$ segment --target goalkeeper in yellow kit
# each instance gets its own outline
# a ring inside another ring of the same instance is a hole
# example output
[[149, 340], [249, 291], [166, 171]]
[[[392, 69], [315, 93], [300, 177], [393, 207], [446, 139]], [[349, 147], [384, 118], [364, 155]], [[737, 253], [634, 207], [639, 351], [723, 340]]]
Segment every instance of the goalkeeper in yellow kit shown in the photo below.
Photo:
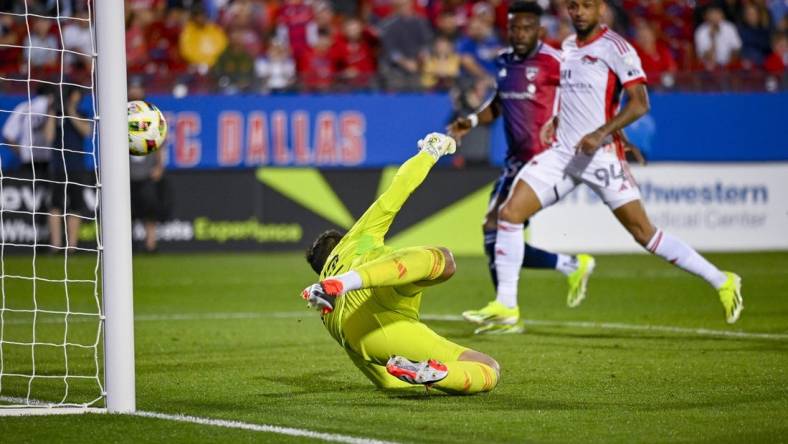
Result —
[[301, 294], [310, 306], [321, 312], [323, 322], [332, 337], [340, 343], [356, 366], [379, 388], [392, 389], [421, 384], [454, 394], [468, 394], [490, 391], [496, 386], [500, 376], [500, 367], [494, 359], [484, 354], [464, 347], [443, 338], [418, 320], [422, 293], [425, 288], [445, 281], [453, 275], [456, 268], [451, 252], [443, 247], [414, 247], [395, 250], [384, 245], [384, 237], [397, 213], [410, 195], [424, 180], [431, 168], [442, 155], [454, 153], [456, 145], [452, 138], [438, 133], [431, 133], [417, 143], [421, 151], [401, 166], [388, 189], [381, 195], [345, 235], [333, 230], [322, 233], [307, 252], [307, 261], [320, 276], [320, 282], [307, 287]]

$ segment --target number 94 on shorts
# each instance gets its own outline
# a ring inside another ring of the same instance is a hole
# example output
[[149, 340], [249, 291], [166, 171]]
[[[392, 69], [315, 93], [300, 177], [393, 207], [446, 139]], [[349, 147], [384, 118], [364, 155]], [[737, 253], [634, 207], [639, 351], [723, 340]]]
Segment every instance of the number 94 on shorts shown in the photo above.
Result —
[[554, 147], [536, 156], [520, 170], [517, 179], [524, 181], [534, 190], [540, 201], [542, 209], [552, 205], [576, 188], [579, 184], [584, 183], [596, 193], [612, 211], [627, 203], [640, 199], [639, 189], [625, 160], [619, 159], [613, 149], [602, 147], [592, 157], [582, 153], [577, 154], [572, 150], [563, 150], [558, 147]]

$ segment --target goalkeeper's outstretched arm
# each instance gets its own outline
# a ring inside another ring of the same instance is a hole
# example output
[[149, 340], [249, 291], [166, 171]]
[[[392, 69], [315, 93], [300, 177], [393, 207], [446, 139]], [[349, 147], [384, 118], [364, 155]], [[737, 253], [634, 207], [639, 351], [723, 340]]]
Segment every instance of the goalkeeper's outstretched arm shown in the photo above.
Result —
[[431, 133], [419, 142], [419, 152], [401, 165], [388, 188], [370, 207], [352, 228], [348, 234], [364, 232], [382, 241], [395, 216], [410, 196], [424, 180], [432, 167], [442, 155], [455, 153], [456, 143], [453, 138], [439, 133]]

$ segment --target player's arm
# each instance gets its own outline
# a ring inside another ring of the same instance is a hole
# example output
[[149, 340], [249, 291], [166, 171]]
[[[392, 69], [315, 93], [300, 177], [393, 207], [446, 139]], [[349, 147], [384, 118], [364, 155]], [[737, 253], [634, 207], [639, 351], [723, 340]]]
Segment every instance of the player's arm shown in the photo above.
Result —
[[351, 237], [361, 234], [372, 237], [374, 243], [381, 243], [395, 216], [412, 193], [424, 180], [432, 167], [442, 155], [451, 154], [456, 150], [456, 142], [450, 137], [436, 133], [431, 133], [419, 142], [420, 152], [401, 165], [388, 188], [370, 207], [351, 229], [345, 237]]
[[2, 130], [2, 135], [6, 142], [10, 144], [18, 144], [21, 138], [20, 133], [23, 124], [22, 117], [24, 113], [18, 105], [10, 115], [4, 124]]
[[447, 128], [447, 133], [458, 141], [468, 133], [473, 128], [479, 125], [486, 125], [491, 123], [497, 119], [501, 113], [501, 109], [500, 100], [497, 93], [481, 106], [477, 112], [455, 119]]
[[576, 148], [585, 153], [591, 155], [600, 147], [604, 139], [629, 125], [647, 113], [650, 108], [647, 89], [644, 83], [636, 82], [625, 87], [625, 91], [628, 99], [626, 104], [621, 111], [606, 123], [593, 132], [583, 137], [578, 144]]

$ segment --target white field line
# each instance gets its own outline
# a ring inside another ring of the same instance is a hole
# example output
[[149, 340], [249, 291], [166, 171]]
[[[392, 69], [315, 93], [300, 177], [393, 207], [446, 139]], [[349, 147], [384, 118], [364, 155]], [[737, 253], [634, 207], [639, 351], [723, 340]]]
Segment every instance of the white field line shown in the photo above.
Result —
[[[558, 321], [534, 319], [523, 319], [525, 325], [552, 327], [565, 327], [589, 329], [638, 331], [643, 332], [655, 332], [726, 338], [788, 340], [788, 333], [764, 333], [740, 331], [658, 325], [616, 323], [608, 322], [572, 321]], [[224, 312], [141, 314], [135, 316], [135, 322], [213, 320], [222, 320], [288, 318], [302, 318], [311, 316], [310, 311], [267, 312]], [[428, 321], [442, 321], [459, 322], [464, 320], [461, 316], [446, 314], [423, 314], [420, 319]], [[64, 319], [48, 317], [36, 320], [38, 324], [62, 324]], [[27, 320], [8, 319], [4, 322], [9, 325], [32, 324]], [[95, 319], [77, 318], [70, 318], [69, 322], [95, 322]]]
[[[199, 286], [203, 285], [212, 286], [241, 285], [248, 285], [255, 282], [261, 282], [269, 283], [273, 280], [284, 282], [284, 278], [280, 279], [270, 277], [262, 279], [231, 277], [212, 277], [208, 279], [197, 279], [189, 277], [170, 277], [166, 279], [151, 279], [135, 284], [139, 288], [178, 287], [187, 286]], [[594, 278], [623, 279], [666, 278], [689, 277], [687, 273], [678, 269], [665, 268], [654, 270], [645, 270], [634, 273], [630, 270], [611, 269], [597, 270], [593, 273]], [[788, 275], [788, 269], [765, 270], [761, 269], [741, 270], [748, 277], [770, 277]], [[529, 279], [538, 280], [546, 280], [555, 279], [554, 275], [546, 273], [529, 274]]]
[[[351, 444], [397, 444], [394, 442], [330, 433], [320, 432], [304, 429], [263, 424], [259, 424], [184, 415], [142, 411], [138, 411], [130, 415], [135, 416], [218, 427], [236, 429], [314, 439], [329, 442], [335, 442]], [[107, 413], [106, 409], [98, 408], [88, 408], [83, 406], [61, 407], [40, 400], [0, 396], [0, 401], [24, 406], [20, 408], [0, 408], [0, 416], [36, 416], [93, 413], [103, 414]]]
[[[591, 329], [616, 330], [622, 330], [648, 332], [656, 332], [702, 336], [756, 339], [788, 340], [788, 334], [774, 333], [762, 333], [738, 331], [718, 330], [702, 328], [693, 328], [670, 326], [616, 323], [581, 321], [559, 321], [528, 319], [523, 319], [526, 325], [553, 327], [567, 327]], [[433, 315], [427, 314], [420, 317], [424, 320], [443, 321], [464, 321], [463, 317], [456, 315]]]
[[395, 444], [390, 441], [384, 441], [367, 438], [338, 434], [319, 432], [303, 429], [262, 424], [247, 423], [238, 421], [214, 419], [184, 415], [167, 414], [154, 412], [138, 411], [132, 415], [144, 417], [218, 427], [246, 430], [257, 432], [271, 433], [290, 436], [314, 439], [329, 442], [335, 442], [353, 444]]

